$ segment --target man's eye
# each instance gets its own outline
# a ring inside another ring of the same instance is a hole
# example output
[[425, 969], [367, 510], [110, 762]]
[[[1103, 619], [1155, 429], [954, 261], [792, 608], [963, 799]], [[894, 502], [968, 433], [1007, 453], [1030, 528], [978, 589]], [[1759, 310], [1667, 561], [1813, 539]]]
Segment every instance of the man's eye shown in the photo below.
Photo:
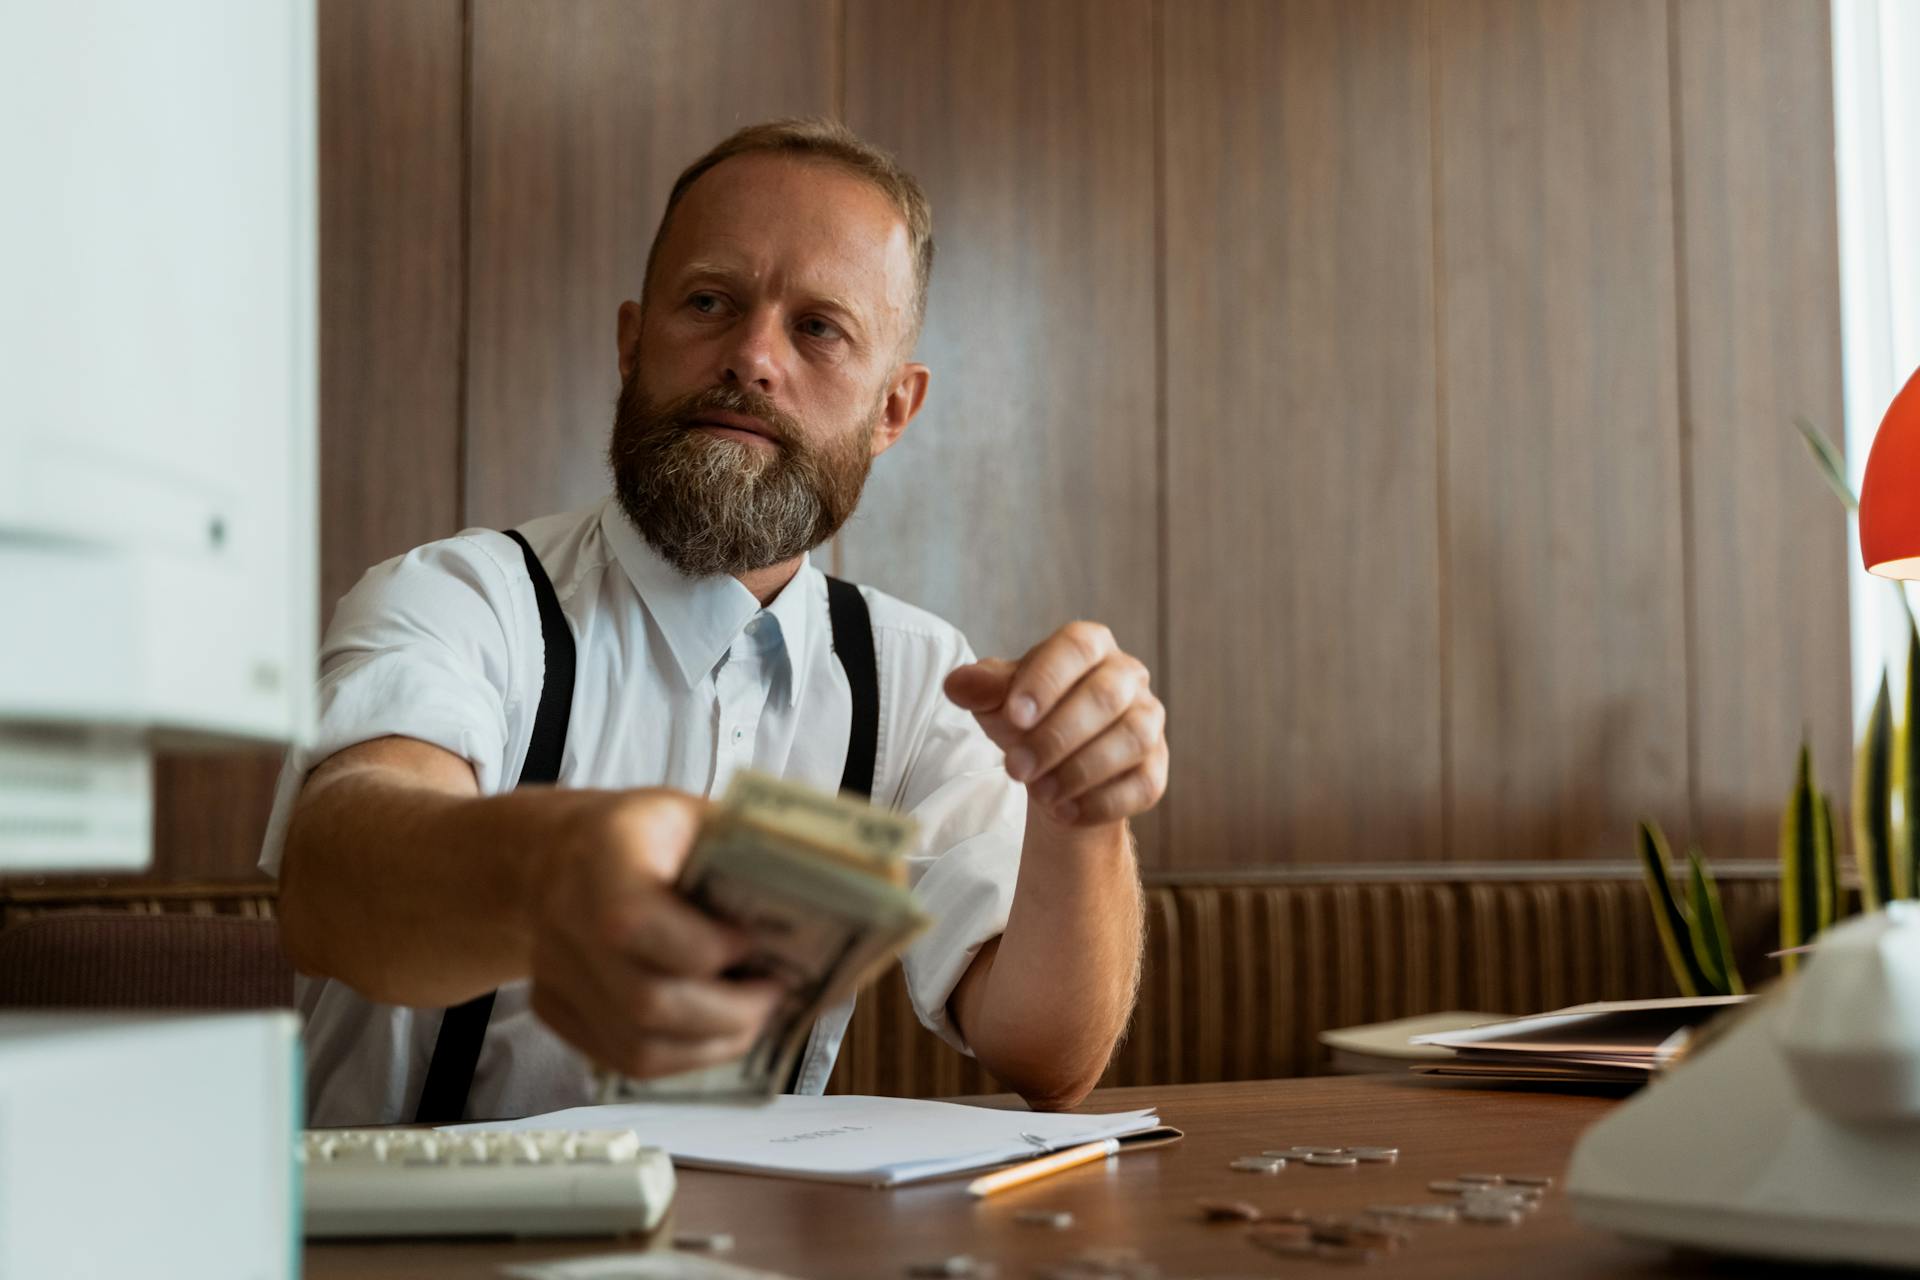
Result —
[[694, 310], [702, 314], [715, 314], [721, 309], [722, 303], [718, 295], [706, 292], [700, 292], [690, 296], [687, 304]]
[[832, 323], [818, 317], [809, 317], [801, 322], [800, 328], [807, 336], [818, 339], [831, 339], [840, 336], [840, 330]]

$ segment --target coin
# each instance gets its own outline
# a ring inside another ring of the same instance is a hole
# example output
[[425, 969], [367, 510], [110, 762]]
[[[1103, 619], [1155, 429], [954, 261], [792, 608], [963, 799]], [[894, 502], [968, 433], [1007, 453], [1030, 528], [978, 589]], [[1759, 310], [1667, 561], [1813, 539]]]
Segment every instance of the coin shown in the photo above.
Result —
[[1493, 1205], [1469, 1205], [1461, 1211], [1461, 1217], [1467, 1221], [1481, 1224], [1504, 1225], [1516, 1225], [1521, 1222], [1524, 1216], [1520, 1210]]
[[1503, 1175], [1505, 1183], [1522, 1187], [1547, 1188], [1553, 1185], [1554, 1180], [1551, 1176], [1535, 1175]]
[[692, 1252], [725, 1252], [732, 1249], [734, 1241], [732, 1234], [722, 1233], [710, 1233], [708, 1234], [678, 1234], [673, 1237], [673, 1247], [678, 1250]]
[[1261, 1211], [1253, 1205], [1243, 1201], [1221, 1200], [1200, 1200], [1198, 1204], [1203, 1220], [1215, 1222], [1242, 1221], [1253, 1222], [1262, 1219]]
[[1256, 1230], [1248, 1234], [1249, 1241], [1259, 1247], [1277, 1255], [1299, 1257], [1314, 1257], [1319, 1247], [1311, 1239], [1297, 1236], [1286, 1236]]
[[1316, 1238], [1315, 1229], [1305, 1222], [1286, 1222], [1284, 1223], [1264, 1223], [1252, 1229], [1251, 1234], [1257, 1235], [1266, 1240], [1307, 1240]]
[[1041, 1227], [1057, 1230], [1063, 1230], [1073, 1227], [1075, 1217], [1069, 1212], [1034, 1208], [1022, 1210], [1015, 1214], [1015, 1221], [1022, 1225]]
[[1462, 1194], [1475, 1185], [1455, 1180], [1441, 1180], [1428, 1183], [1428, 1191], [1440, 1194]]
[[1286, 1162], [1268, 1157], [1254, 1156], [1238, 1158], [1232, 1161], [1230, 1167], [1237, 1171], [1271, 1174], [1278, 1174], [1285, 1166]]
[[1315, 1146], [1297, 1146], [1287, 1149], [1290, 1154], [1299, 1158], [1304, 1158], [1311, 1155], [1335, 1155], [1343, 1153], [1343, 1148]]
[[992, 1264], [980, 1262], [967, 1255], [955, 1255], [937, 1261], [911, 1264], [908, 1269], [908, 1276], [931, 1278], [964, 1278], [968, 1280], [986, 1280], [996, 1273]]
[[1456, 1180], [1463, 1183], [1482, 1185], [1499, 1185], [1503, 1183], [1503, 1176], [1495, 1174], [1471, 1173], [1456, 1174]]
[[1338, 1152], [1307, 1155], [1304, 1159], [1304, 1163], [1310, 1166], [1321, 1167], [1351, 1167], [1357, 1165], [1358, 1159], [1354, 1156]]
[[1384, 1255], [1382, 1250], [1358, 1245], [1328, 1244], [1322, 1243], [1315, 1246], [1314, 1256], [1319, 1260], [1333, 1262], [1357, 1264], [1368, 1264], [1376, 1261]]
[[1400, 1153], [1398, 1147], [1374, 1146], [1353, 1146], [1345, 1149], [1345, 1153], [1351, 1155], [1364, 1162], [1390, 1162], [1396, 1160]]

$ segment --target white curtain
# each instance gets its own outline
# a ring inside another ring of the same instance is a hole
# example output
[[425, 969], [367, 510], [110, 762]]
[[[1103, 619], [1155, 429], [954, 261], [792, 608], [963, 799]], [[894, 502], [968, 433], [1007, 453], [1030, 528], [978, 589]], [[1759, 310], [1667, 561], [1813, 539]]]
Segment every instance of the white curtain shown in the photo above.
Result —
[[[1833, 42], [1846, 451], [1856, 492], [1876, 429], [1891, 399], [1920, 363], [1920, 0], [1832, 0]], [[1857, 726], [1864, 722], [1883, 670], [1891, 669], [1896, 687], [1903, 685], [1907, 622], [1892, 589], [1861, 569], [1856, 529], [1850, 538], [1853, 687]]]

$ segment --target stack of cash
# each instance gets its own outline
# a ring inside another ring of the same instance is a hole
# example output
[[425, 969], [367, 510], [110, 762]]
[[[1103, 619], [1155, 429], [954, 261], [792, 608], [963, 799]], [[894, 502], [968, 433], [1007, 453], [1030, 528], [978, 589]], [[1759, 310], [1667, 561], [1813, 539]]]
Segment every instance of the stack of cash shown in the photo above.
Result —
[[654, 1101], [676, 1098], [765, 1100], [787, 1088], [816, 1019], [874, 978], [929, 922], [906, 883], [905, 859], [917, 835], [914, 820], [853, 799], [831, 796], [774, 777], [748, 772], [735, 776], [722, 801], [703, 824], [676, 887], [693, 905], [743, 930], [753, 942], [753, 953], [732, 976], [774, 977], [787, 993], [744, 1058], [722, 1066], [652, 1081], [636, 1081], [612, 1072], [599, 1077], [599, 1102]]

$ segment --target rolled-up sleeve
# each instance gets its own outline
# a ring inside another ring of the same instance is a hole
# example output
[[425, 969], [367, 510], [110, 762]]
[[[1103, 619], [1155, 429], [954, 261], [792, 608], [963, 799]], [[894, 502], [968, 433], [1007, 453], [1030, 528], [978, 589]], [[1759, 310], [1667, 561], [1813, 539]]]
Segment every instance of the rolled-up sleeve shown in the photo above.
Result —
[[912, 726], [912, 741], [896, 807], [914, 817], [921, 827], [918, 851], [910, 861], [909, 876], [933, 923], [906, 951], [902, 961], [910, 997], [920, 1022], [959, 1052], [973, 1054], [948, 1013], [949, 999], [980, 948], [1005, 930], [1017, 880], [1026, 816], [1026, 792], [1005, 772], [1003, 756], [971, 715], [947, 700], [942, 685], [948, 672], [975, 659], [970, 648], [956, 636], [951, 644], [925, 646], [899, 659], [927, 669], [903, 672], [895, 688], [915, 691], [913, 715], [885, 719]]
[[528, 661], [541, 662], [537, 630], [532, 636], [533, 654], [521, 619], [534, 609], [525, 572], [509, 573], [499, 547], [513, 548], [503, 535], [478, 530], [420, 548], [370, 569], [338, 604], [320, 649], [316, 729], [310, 742], [287, 753], [260, 858], [261, 869], [277, 875], [293, 804], [310, 770], [331, 755], [362, 742], [396, 734], [425, 741], [470, 761], [483, 793], [494, 794], [517, 770], [516, 757], [525, 751], [521, 684]]

